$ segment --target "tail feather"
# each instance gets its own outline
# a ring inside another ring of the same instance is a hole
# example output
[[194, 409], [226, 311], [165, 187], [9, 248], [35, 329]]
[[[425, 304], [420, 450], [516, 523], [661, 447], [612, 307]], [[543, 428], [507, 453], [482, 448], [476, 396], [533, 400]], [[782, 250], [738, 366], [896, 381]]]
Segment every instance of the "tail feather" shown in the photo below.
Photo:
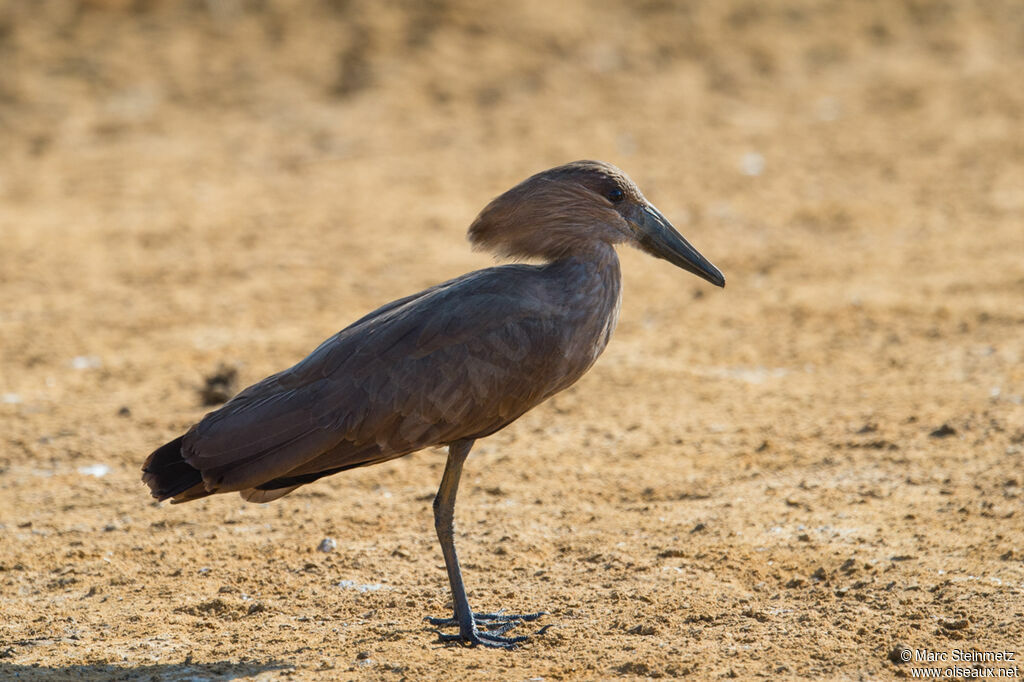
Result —
[[171, 500], [171, 504], [178, 504], [191, 501], [215, 494], [207, 489], [202, 481], [194, 486], [183, 491], [175, 494]]
[[202, 486], [203, 481], [200, 471], [186, 462], [182, 454], [183, 435], [162, 446], [149, 455], [143, 466], [143, 480], [149, 487], [154, 498], [162, 500], [177, 496], [186, 491], [190, 493], [183, 501], [205, 496], [201, 492], [205, 490]]
[[248, 502], [259, 503], [266, 503], [280, 498], [295, 490], [299, 485], [286, 487], [270, 490], [265, 490], [254, 488], [239, 491], [242, 498]]

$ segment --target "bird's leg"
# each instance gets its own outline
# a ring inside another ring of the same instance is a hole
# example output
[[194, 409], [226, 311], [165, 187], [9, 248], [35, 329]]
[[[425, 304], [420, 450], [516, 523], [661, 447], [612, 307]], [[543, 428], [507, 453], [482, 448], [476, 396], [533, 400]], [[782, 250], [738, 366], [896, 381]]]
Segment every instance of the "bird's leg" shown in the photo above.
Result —
[[[517, 615], [499, 613], [487, 614], [474, 614], [469, 605], [454, 544], [454, 505], [463, 465], [475, 441], [461, 440], [450, 444], [448, 458], [440, 486], [433, 503], [436, 530], [443, 554], [452, 592], [454, 607], [454, 619], [427, 618], [433, 625], [459, 625], [459, 635], [439, 634], [442, 642], [460, 642], [497, 648], [514, 648], [516, 644], [528, 640], [526, 636], [504, 637], [503, 633], [526, 621], [535, 620], [544, 613]], [[502, 623], [496, 629], [480, 631], [477, 627], [477, 622], [491, 622]]]

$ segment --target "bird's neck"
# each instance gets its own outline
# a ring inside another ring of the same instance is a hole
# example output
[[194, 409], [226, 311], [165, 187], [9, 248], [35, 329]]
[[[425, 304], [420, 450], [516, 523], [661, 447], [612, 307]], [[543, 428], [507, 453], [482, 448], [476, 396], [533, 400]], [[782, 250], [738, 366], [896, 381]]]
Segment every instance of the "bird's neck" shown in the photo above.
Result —
[[580, 341], [593, 344], [594, 358], [604, 349], [617, 323], [621, 299], [621, 278], [619, 260], [613, 247], [603, 242], [597, 242], [584, 249], [577, 249], [567, 256], [551, 262], [545, 267], [559, 282], [565, 304]]
[[597, 273], [602, 273], [607, 276], [619, 277], [619, 260], [614, 247], [606, 242], [594, 240], [578, 245], [563, 255], [549, 260], [549, 265], [555, 267], [562, 266], [583, 266]]
[[618, 289], [621, 278], [619, 260], [614, 247], [604, 242], [593, 242], [579, 247], [559, 258], [549, 260], [546, 267], [554, 271], [563, 272], [567, 275], [581, 280], [592, 280], [594, 284]]

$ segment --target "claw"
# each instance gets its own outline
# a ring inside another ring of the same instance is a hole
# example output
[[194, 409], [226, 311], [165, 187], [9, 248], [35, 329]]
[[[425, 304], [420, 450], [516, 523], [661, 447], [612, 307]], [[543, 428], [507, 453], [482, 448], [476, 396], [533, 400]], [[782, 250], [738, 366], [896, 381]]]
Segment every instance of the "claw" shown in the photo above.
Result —
[[489, 634], [502, 635], [514, 629], [523, 623], [520, 621], [506, 621], [498, 623], [488, 623], [485, 628], [478, 631], [485, 632]]

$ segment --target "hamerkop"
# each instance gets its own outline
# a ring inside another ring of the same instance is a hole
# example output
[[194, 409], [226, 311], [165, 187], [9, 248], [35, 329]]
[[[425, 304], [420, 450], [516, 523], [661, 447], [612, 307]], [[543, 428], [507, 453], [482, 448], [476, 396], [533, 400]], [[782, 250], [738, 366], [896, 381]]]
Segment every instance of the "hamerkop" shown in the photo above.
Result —
[[527, 637], [504, 637], [506, 631], [543, 614], [474, 614], [468, 603], [453, 539], [454, 504], [464, 462], [476, 440], [494, 434], [549, 397], [573, 384], [590, 368], [605, 347], [616, 324], [620, 303], [620, 267], [614, 247], [625, 242], [723, 287], [723, 274], [692, 247], [622, 171], [605, 162], [577, 161], [536, 174], [490, 202], [470, 226], [468, 236], [474, 246], [517, 259], [536, 260], [541, 264], [509, 264], [473, 272], [380, 307], [331, 337], [299, 363], [248, 388], [175, 439], [153, 452], [143, 466], [143, 479], [157, 499], [184, 502], [235, 490], [250, 502], [269, 502], [324, 476], [397, 458], [430, 446], [448, 445], [447, 463], [433, 504], [435, 523], [453, 595], [454, 618], [427, 619], [437, 626], [458, 626], [458, 634], [440, 634], [442, 640], [510, 649]]

